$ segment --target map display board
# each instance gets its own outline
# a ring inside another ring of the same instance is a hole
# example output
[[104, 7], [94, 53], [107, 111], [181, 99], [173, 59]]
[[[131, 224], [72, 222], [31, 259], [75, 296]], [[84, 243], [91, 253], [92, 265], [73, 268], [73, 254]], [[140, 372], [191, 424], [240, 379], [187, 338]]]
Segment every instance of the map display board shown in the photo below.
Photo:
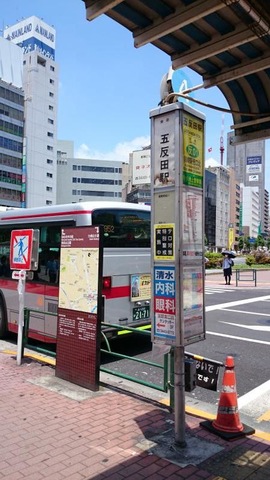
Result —
[[70, 227], [62, 229], [60, 262], [57, 340], [56, 376], [93, 390], [98, 390], [99, 378], [99, 362], [101, 315], [101, 292], [103, 251], [101, 242], [102, 236], [100, 227]]

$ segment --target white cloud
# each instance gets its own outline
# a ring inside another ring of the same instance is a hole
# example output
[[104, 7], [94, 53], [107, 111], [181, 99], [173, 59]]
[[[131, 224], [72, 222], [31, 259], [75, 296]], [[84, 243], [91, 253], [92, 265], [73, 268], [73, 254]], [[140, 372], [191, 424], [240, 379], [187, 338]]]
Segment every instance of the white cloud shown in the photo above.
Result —
[[150, 145], [150, 136], [140, 136], [142, 137], [137, 137], [130, 141], [123, 142], [116, 144], [113, 150], [108, 152], [104, 152], [96, 150], [92, 150], [88, 145], [84, 144], [80, 145], [78, 149], [75, 152], [75, 158], [88, 159], [111, 160], [115, 160], [124, 162], [128, 163], [129, 159], [129, 154], [136, 150], [140, 150], [144, 147]]

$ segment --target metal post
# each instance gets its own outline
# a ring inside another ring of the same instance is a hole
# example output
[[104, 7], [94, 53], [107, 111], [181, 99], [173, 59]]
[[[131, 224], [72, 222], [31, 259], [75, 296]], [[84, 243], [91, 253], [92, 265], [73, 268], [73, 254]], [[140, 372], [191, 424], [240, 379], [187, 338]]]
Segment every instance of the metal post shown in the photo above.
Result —
[[24, 304], [25, 282], [25, 278], [23, 277], [24, 271], [20, 271], [20, 275], [18, 283], [19, 305], [19, 309], [18, 328], [17, 349], [17, 365], [21, 365], [22, 354], [23, 340], [23, 336], [24, 314]]
[[186, 447], [185, 434], [185, 365], [184, 346], [174, 347], [174, 391], [175, 423], [175, 441], [178, 446], [182, 447]]

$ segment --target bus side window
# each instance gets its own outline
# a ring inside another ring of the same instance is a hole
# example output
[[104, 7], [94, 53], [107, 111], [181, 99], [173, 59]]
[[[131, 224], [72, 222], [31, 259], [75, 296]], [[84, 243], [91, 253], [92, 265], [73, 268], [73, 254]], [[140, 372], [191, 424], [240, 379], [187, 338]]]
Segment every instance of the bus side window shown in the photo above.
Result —
[[9, 262], [9, 257], [3, 254], [0, 260], [0, 276], [3, 277], [9, 277], [11, 276], [11, 272]]

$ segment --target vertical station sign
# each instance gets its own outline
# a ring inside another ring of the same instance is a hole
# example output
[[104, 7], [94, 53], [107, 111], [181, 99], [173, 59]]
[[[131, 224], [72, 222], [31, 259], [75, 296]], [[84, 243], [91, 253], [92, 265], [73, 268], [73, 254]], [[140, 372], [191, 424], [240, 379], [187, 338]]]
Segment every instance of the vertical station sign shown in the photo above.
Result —
[[152, 253], [152, 341], [155, 343], [174, 346], [183, 346], [205, 339], [204, 284], [204, 127], [205, 120], [204, 115], [184, 104], [178, 102], [150, 111], [151, 122], [152, 188], [152, 231], [154, 242]]
[[102, 262], [103, 257], [102, 242], [102, 227], [93, 226], [87, 227], [70, 227], [62, 229], [61, 242], [59, 291], [56, 368], [56, 376], [94, 391], [98, 390], [99, 384], [101, 312]]

